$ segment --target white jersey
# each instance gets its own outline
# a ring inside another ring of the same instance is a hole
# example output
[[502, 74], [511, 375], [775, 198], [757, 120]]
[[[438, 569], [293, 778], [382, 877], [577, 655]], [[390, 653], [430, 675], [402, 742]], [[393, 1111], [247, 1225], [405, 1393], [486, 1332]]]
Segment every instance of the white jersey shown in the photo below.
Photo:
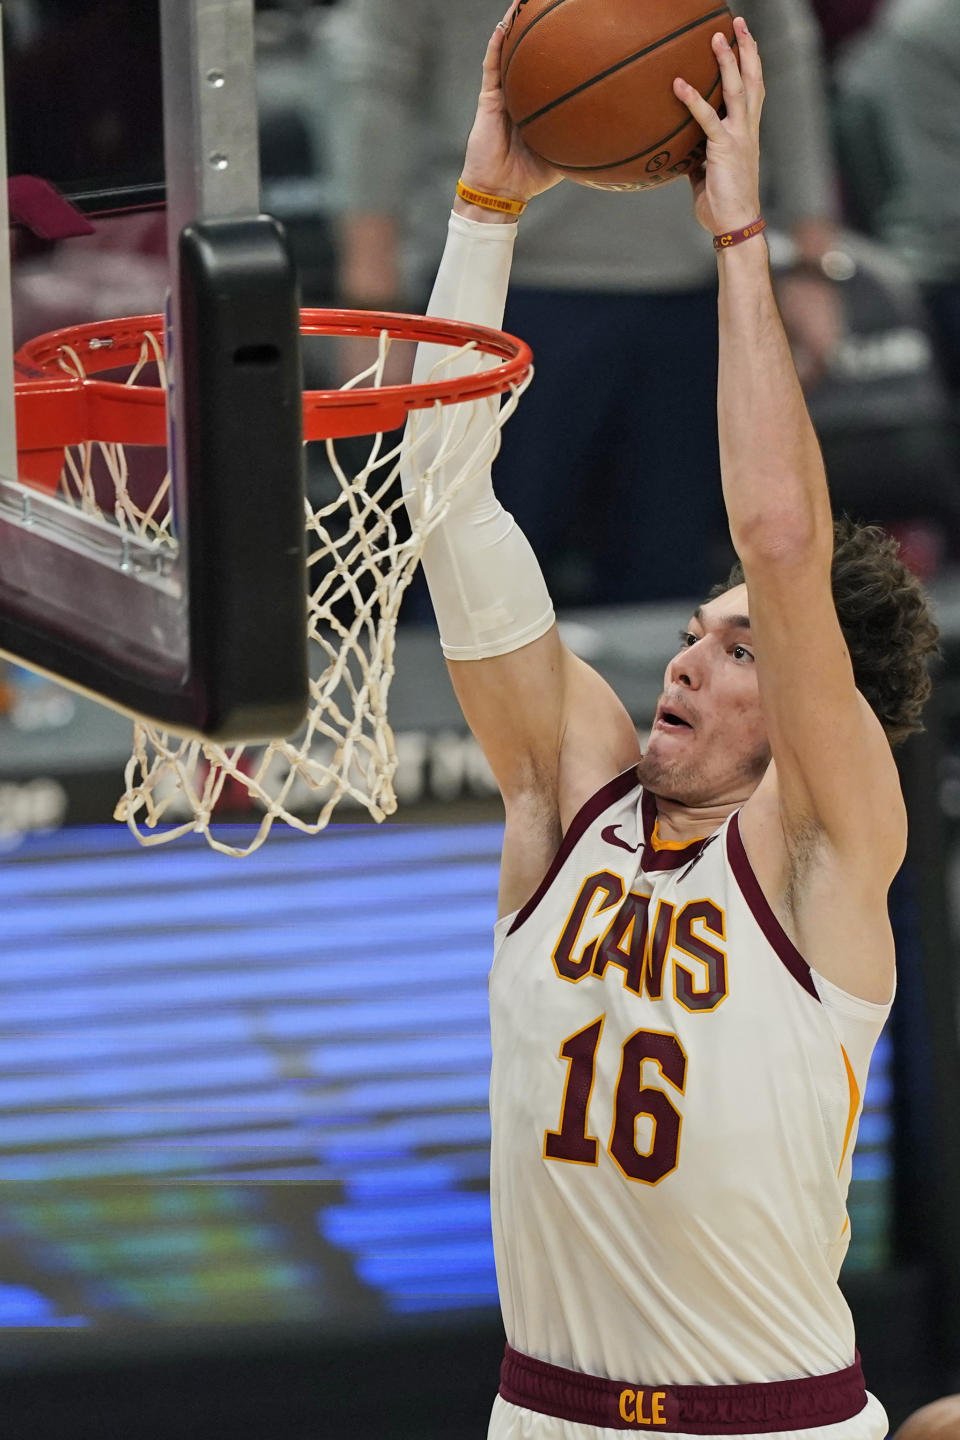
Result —
[[[558, 1366], [611, 1379], [640, 1375], [651, 1384], [724, 1385], [779, 1381], [840, 1371], [855, 1361], [855, 1330], [836, 1280], [850, 1239], [846, 1197], [870, 1056], [890, 1009], [849, 996], [810, 970], [774, 916], [747, 861], [735, 813], [712, 837], [682, 847], [658, 841], [655, 800], [641, 791], [632, 770], [607, 784], [577, 815], [543, 884], [521, 912], [500, 921], [490, 985], [493, 1056], [491, 1087], [493, 1237], [507, 1340], [516, 1350]], [[881, 1406], [871, 1398], [871, 1415], [813, 1434], [881, 1440], [887, 1431]], [[584, 1433], [542, 1416], [551, 1435]]]

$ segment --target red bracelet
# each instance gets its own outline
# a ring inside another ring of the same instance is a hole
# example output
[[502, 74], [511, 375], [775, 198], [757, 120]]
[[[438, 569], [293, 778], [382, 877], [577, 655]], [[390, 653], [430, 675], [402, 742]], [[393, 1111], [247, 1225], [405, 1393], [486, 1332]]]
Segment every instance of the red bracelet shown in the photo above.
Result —
[[750, 225], [742, 229], [714, 236], [713, 241], [715, 250], [719, 252], [740, 244], [762, 233], [767, 227], [767, 221], [761, 217]]

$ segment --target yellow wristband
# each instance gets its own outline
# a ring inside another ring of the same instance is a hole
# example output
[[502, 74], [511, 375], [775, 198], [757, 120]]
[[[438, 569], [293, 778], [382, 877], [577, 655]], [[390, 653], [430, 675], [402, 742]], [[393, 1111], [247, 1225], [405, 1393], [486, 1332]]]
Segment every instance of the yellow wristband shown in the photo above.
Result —
[[462, 180], [458, 180], [456, 190], [457, 195], [466, 202], [483, 208], [517, 216], [521, 215], [526, 207], [527, 202], [493, 195], [473, 189], [465, 185]]

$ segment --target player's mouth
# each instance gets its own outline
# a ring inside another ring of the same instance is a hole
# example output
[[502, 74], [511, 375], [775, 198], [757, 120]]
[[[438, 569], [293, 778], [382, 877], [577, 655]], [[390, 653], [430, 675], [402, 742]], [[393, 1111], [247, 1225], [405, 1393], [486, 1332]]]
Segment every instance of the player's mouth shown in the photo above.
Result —
[[693, 728], [690, 722], [681, 715], [679, 711], [670, 707], [660, 707], [658, 711], [653, 727], [655, 731], [670, 733], [689, 731]]

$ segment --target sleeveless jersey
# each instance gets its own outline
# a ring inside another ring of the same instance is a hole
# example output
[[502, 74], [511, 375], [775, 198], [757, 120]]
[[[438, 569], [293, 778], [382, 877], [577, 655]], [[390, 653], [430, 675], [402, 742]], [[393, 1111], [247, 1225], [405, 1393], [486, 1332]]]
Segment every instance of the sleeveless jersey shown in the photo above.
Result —
[[607, 1378], [639, 1376], [653, 1384], [744, 1384], [826, 1374], [850, 1366], [856, 1353], [852, 1318], [836, 1282], [850, 1235], [845, 1203], [869, 1059], [890, 1008], [851, 997], [811, 971], [774, 916], [749, 865], [735, 813], [712, 837], [683, 847], [658, 841], [655, 800], [641, 791], [633, 769], [607, 784], [576, 816], [542, 885], [521, 912], [500, 921], [490, 982], [493, 1061], [491, 1079], [493, 1237], [507, 1340], [516, 1350], [559, 1366]]

